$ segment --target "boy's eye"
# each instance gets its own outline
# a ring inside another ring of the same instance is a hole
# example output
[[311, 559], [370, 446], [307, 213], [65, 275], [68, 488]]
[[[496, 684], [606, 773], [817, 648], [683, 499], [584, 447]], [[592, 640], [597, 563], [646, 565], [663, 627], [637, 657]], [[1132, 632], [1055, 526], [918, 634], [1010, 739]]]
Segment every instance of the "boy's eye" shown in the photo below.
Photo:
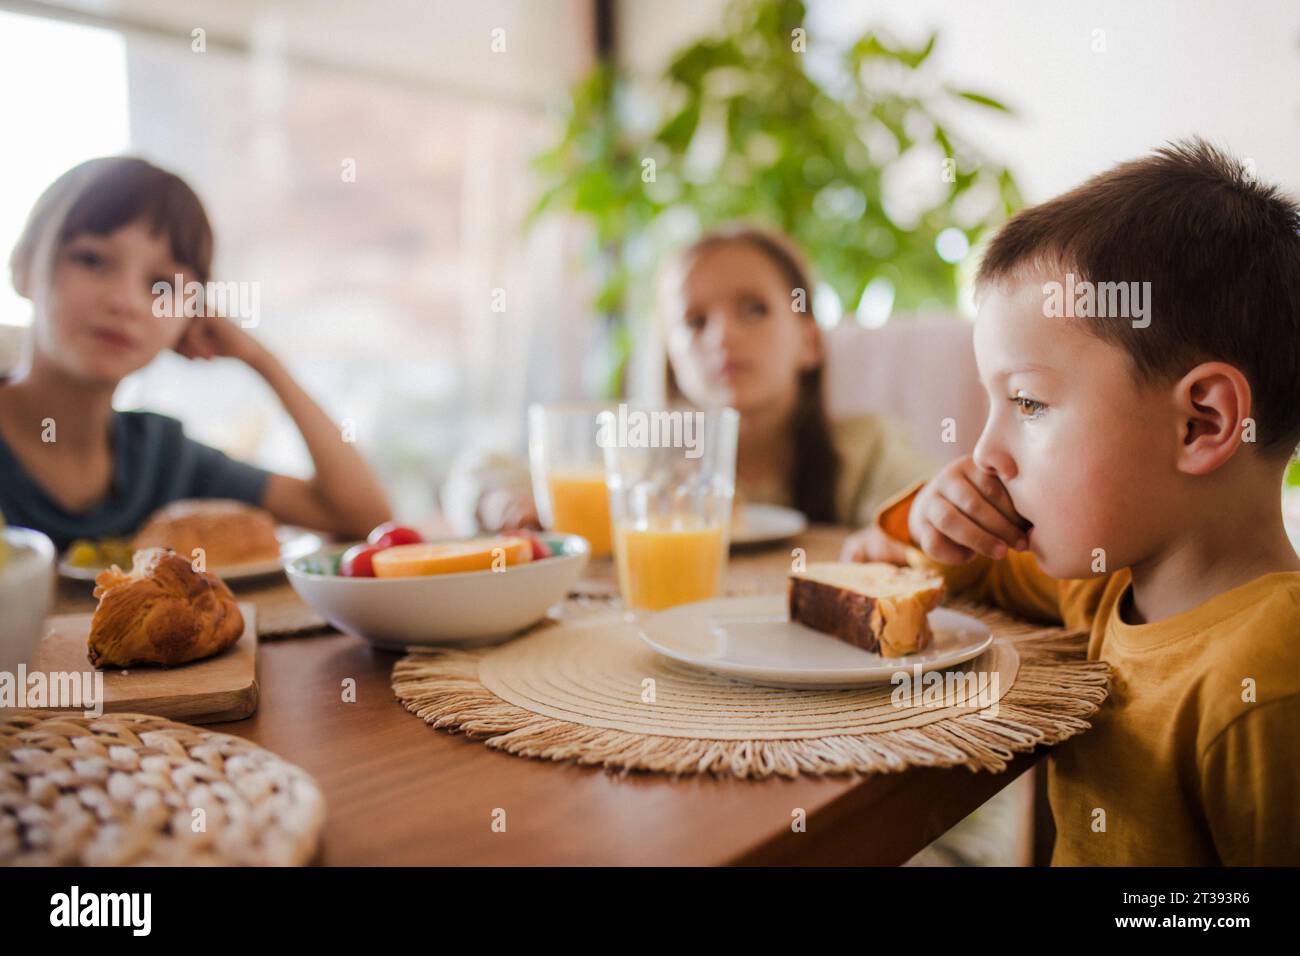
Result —
[[82, 249], [80, 250], [75, 250], [70, 254], [72, 259], [76, 262], [89, 268], [96, 268], [102, 265], [104, 262], [103, 258], [93, 251]]
[[703, 329], [706, 323], [706, 318], [703, 314], [695, 313], [686, 315], [686, 325], [693, 331], [697, 332]]
[[1026, 397], [1022, 393], [1008, 397], [1010, 401], [1017, 406], [1020, 412], [1020, 417], [1025, 421], [1031, 421], [1040, 417], [1046, 411], [1046, 405], [1039, 401]]
[[767, 316], [769, 310], [765, 302], [755, 299], [746, 299], [741, 306], [741, 317], [748, 319], [758, 319]]

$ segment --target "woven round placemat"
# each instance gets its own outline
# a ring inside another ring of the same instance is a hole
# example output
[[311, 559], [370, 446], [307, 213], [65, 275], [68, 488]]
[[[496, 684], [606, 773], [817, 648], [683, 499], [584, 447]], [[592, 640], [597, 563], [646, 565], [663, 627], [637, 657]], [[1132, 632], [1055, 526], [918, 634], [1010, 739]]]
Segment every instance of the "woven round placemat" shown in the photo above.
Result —
[[325, 814], [323, 797], [310, 775], [244, 739], [146, 715], [114, 714], [92, 719], [43, 715], [35, 710], [0, 711], [0, 865], [303, 865], [314, 857]]
[[996, 640], [987, 652], [952, 672], [985, 676], [984, 693], [972, 701], [963, 695], [905, 706], [894, 703], [894, 684], [835, 690], [800, 690], [761, 686], [707, 672], [658, 655], [639, 640], [635, 627], [608, 611], [574, 614], [496, 648], [469, 650], [413, 650], [394, 667], [392, 686], [399, 701], [433, 727], [462, 732], [513, 754], [603, 766], [609, 769], [733, 775], [740, 778], [895, 771], [911, 766], [966, 766], [973, 770], [1002, 771], [1015, 753], [1058, 742], [1083, 731], [1107, 694], [1108, 665], [1086, 659], [1087, 634], [1024, 624], [990, 608], [962, 607], [990, 625]]

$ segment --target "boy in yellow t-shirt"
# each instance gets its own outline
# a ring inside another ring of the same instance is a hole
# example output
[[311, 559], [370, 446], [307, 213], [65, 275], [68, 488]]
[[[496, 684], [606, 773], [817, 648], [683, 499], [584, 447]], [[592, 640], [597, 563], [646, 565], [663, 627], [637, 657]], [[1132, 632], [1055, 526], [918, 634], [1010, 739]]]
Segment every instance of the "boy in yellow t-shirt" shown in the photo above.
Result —
[[1104, 865], [1300, 864], [1300, 564], [1281, 521], [1280, 482], [1300, 435], [1300, 208], [1202, 141], [1190, 141], [1114, 168], [1059, 198], [1019, 213], [992, 242], [981, 265], [975, 349], [992, 408], [974, 453], [885, 504], [871, 527], [845, 548], [848, 557], [887, 560], [900, 543], [942, 570], [952, 594], [992, 603], [1027, 617], [1089, 631], [1088, 656], [1111, 665], [1110, 695], [1087, 732], [1052, 750], [1047, 783], [1057, 834], [1052, 863]]

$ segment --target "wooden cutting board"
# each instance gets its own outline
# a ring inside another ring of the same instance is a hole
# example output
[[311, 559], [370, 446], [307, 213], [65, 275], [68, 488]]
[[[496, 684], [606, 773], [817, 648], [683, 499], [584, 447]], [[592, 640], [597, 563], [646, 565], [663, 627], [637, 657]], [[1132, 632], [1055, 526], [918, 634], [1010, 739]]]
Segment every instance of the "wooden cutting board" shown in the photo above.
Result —
[[[258, 703], [256, 606], [242, 601], [239, 606], [244, 619], [244, 632], [235, 644], [217, 656], [169, 668], [139, 665], [125, 669], [103, 668], [104, 712], [135, 712], [165, 717], [191, 723], [212, 723], [242, 719], [254, 713]], [[87, 658], [87, 642], [92, 614], [55, 615], [47, 619], [46, 631], [27, 667], [27, 672], [95, 672]]]

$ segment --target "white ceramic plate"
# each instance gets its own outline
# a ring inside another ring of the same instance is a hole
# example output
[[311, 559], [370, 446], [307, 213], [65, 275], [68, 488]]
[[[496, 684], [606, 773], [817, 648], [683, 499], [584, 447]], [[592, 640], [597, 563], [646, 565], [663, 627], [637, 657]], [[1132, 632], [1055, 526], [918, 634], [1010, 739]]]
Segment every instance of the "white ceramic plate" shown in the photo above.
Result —
[[845, 688], [887, 682], [901, 669], [910, 673], [917, 664], [925, 671], [947, 668], [976, 657], [993, 643], [989, 627], [971, 616], [940, 607], [928, 615], [935, 641], [925, 652], [898, 658], [885, 658], [788, 620], [786, 596], [775, 594], [715, 599], [681, 606], [652, 614], [637, 621], [642, 639], [654, 650], [670, 658], [726, 676], [766, 685], [796, 688]]
[[354, 578], [338, 576], [332, 569], [344, 547], [333, 547], [286, 564], [285, 571], [292, 586], [302, 599], [335, 627], [361, 636], [382, 647], [400, 649], [408, 645], [467, 646], [498, 641], [534, 624], [556, 603], [564, 600], [586, 566], [589, 553], [587, 540], [576, 535], [540, 534], [555, 556], [508, 567], [502, 572], [482, 571], [389, 578]]
[[[207, 568], [223, 580], [229, 582], [259, 577], [280, 572], [287, 563], [317, 551], [322, 547], [323, 541], [318, 535], [296, 528], [282, 527], [277, 529], [277, 537], [280, 541], [281, 551], [279, 558], [219, 567]], [[92, 581], [106, 568], [100, 566], [82, 567], [70, 564], [61, 555], [58, 566], [60, 575], [73, 580]]]
[[767, 504], [748, 503], [741, 506], [739, 520], [732, 525], [730, 536], [730, 544], [742, 546], [774, 543], [802, 534], [807, 528], [808, 524], [804, 515], [795, 509]]

